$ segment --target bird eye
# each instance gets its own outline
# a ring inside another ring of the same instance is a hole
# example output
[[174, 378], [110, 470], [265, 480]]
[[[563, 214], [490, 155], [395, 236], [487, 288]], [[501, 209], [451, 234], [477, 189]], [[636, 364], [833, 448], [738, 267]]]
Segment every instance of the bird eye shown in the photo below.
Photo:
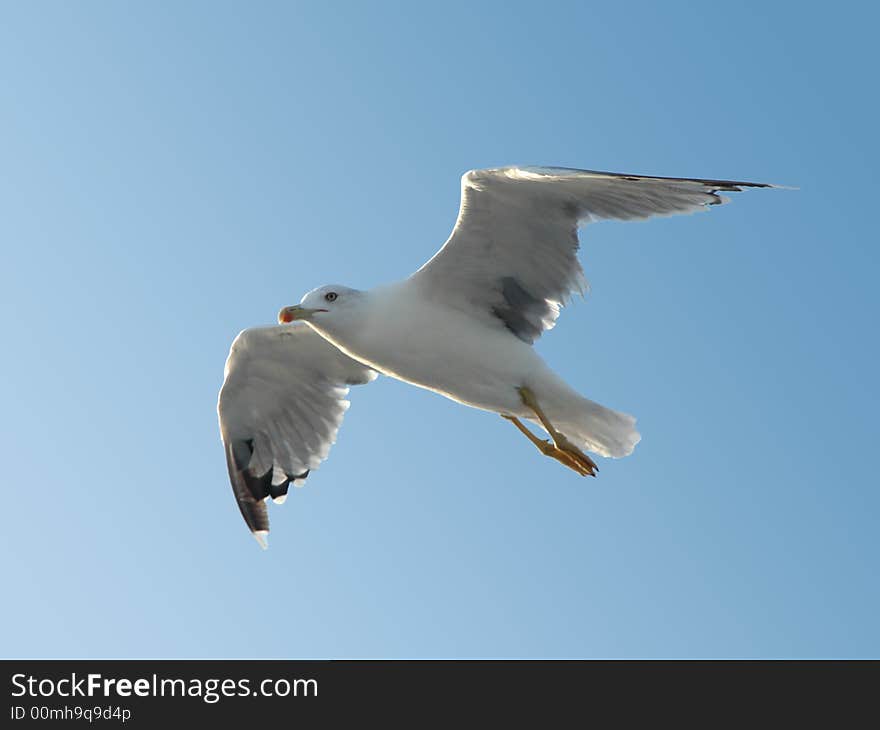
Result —
[[332, 302], [336, 300], [338, 296], [338, 294], [334, 292], [328, 292], [325, 296], [325, 300], [329, 302]]

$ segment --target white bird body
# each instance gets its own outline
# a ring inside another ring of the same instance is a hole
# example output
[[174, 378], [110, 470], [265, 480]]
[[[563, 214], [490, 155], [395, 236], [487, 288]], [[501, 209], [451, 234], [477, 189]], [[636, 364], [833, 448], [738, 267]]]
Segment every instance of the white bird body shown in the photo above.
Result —
[[[550, 368], [533, 347], [504, 329], [477, 321], [460, 310], [427, 297], [417, 278], [408, 279], [364, 292], [344, 292], [355, 296], [345, 306], [328, 313], [316, 313], [306, 322], [319, 334], [348, 356], [383, 374], [434, 392], [470, 407], [538, 422], [535, 415], [522, 401], [518, 388], [525, 386], [535, 394], [547, 415], [567, 437], [587, 444], [591, 450], [604, 456], [622, 457], [630, 453], [639, 439], [632, 417], [603, 407], [581, 396]], [[327, 289], [344, 290], [341, 286], [330, 285], [311, 292], [303, 298], [303, 304], [320, 303], [320, 297]], [[450, 350], [449, 342], [455, 342], [454, 350]]]
[[[639, 440], [634, 418], [582, 397], [549, 368], [531, 344], [553, 325], [571, 295], [585, 291], [586, 283], [578, 258], [579, 226], [600, 219], [630, 220], [692, 212], [728, 201], [717, 193], [772, 185], [734, 181], [643, 176], [560, 168], [508, 168], [470, 171], [462, 177], [460, 213], [447, 243], [423, 266], [407, 279], [365, 292], [333, 285], [311, 290], [298, 305], [282, 308], [279, 318], [286, 326], [244, 331], [232, 346], [217, 409], [233, 489], [246, 522], [262, 545], [269, 528], [265, 500], [284, 501], [289, 483], [299, 487], [328, 454], [349, 403], [343, 399], [350, 385], [367, 383], [380, 373], [432, 391], [460, 403], [507, 417], [539, 450], [582, 475], [596, 476], [597, 466], [581, 449], [612, 457], [628, 456]], [[541, 441], [519, 419], [537, 422], [552, 438]]]
[[[427, 300], [416, 291], [417, 285], [411, 279], [358, 294], [365, 306], [347, 307], [343, 316], [326, 319], [319, 312], [307, 323], [346, 354], [383, 374], [438, 393], [471, 407], [517, 415], [524, 409], [514, 388], [499, 388], [499, 384], [525, 381], [529, 374], [546, 366], [533, 348], [503, 330], [478, 324], [459, 311]], [[446, 344], [455, 341], [454, 358]]]

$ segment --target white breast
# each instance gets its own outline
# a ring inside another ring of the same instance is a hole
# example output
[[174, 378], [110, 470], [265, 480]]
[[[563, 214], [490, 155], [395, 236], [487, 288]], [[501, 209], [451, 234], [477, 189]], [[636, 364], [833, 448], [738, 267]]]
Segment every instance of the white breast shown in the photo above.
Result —
[[513, 383], [523, 384], [536, 372], [547, 368], [531, 347], [501, 327], [493, 327], [457, 309], [426, 300], [406, 281], [369, 292], [362, 307], [344, 319], [322, 322], [318, 317], [312, 325], [347, 354], [384, 374], [442, 394], [454, 400], [486, 410], [512, 412], [519, 410], [520, 402]]

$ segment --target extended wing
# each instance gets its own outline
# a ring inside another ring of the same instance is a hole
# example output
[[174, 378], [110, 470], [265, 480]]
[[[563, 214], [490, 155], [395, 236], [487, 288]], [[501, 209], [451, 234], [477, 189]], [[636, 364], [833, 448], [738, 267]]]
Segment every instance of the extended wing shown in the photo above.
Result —
[[328, 455], [349, 404], [345, 398], [351, 385], [368, 383], [378, 377], [376, 372], [343, 354], [305, 324], [246, 329], [240, 333], [232, 344], [225, 368], [225, 379], [219, 395], [218, 410], [221, 436], [224, 443], [231, 484], [241, 512], [249, 528], [265, 548], [269, 525], [265, 501], [270, 497], [277, 502], [285, 500], [290, 482], [301, 487], [311, 470], [317, 467]]
[[470, 171], [463, 176], [460, 212], [451, 236], [437, 254], [412, 276], [429, 296], [440, 298], [448, 305], [458, 306], [506, 329], [529, 344], [554, 325], [560, 310], [574, 293], [583, 293], [586, 283], [578, 258], [578, 226], [599, 219], [635, 220], [653, 216], [693, 212], [728, 200], [717, 193], [740, 190], [744, 187], [775, 187], [769, 184], [719, 180], [655, 177], [559, 168], [508, 168]]

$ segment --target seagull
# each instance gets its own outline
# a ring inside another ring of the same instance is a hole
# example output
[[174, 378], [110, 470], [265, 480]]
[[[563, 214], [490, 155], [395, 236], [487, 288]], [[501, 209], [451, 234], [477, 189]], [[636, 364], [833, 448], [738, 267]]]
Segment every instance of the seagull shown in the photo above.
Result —
[[[349, 386], [370, 383], [379, 373], [435, 392], [464, 405], [500, 414], [541, 452], [582, 476], [596, 476], [599, 467], [586, 451], [608, 458], [630, 455], [640, 438], [634, 418], [583, 397], [554, 372], [534, 350], [533, 343], [555, 324], [561, 310], [575, 294], [583, 294], [588, 286], [577, 257], [580, 226], [602, 219], [631, 220], [696, 211], [729, 201], [719, 193], [779, 186], [741, 181], [659, 177], [550, 167], [509, 167], [469, 171], [462, 176], [460, 210], [453, 232], [434, 257], [406, 279], [365, 291], [339, 285], [325, 285], [308, 292], [298, 304], [280, 309], [277, 326], [246, 329], [235, 338], [228, 357], [218, 403], [219, 424], [233, 491], [247, 526], [265, 549], [269, 528], [266, 501], [284, 502], [291, 483], [298, 488], [327, 457], [347, 409]], [[542, 429], [549, 438], [536, 435], [529, 425]]]

